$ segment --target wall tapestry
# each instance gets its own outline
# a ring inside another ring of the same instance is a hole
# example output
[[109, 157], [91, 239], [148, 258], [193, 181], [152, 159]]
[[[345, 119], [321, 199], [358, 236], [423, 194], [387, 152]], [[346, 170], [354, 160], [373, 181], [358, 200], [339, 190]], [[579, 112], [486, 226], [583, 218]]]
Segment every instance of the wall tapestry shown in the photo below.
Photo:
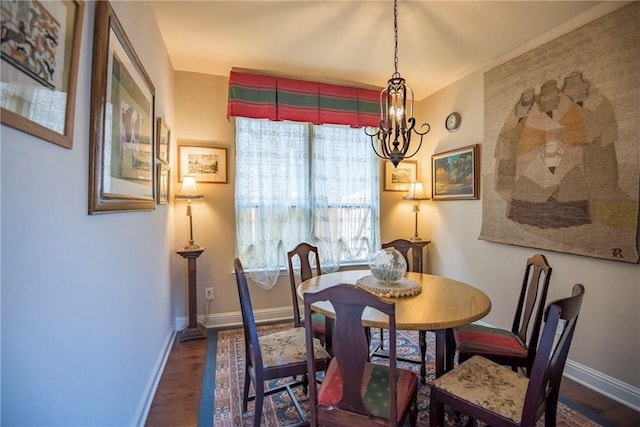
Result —
[[638, 240], [640, 167], [640, 3], [635, 2], [484, 73], [485, 103], [483, 158], [484, 170], [482, 230], [479, 239], [632, 263], [639, 263]]

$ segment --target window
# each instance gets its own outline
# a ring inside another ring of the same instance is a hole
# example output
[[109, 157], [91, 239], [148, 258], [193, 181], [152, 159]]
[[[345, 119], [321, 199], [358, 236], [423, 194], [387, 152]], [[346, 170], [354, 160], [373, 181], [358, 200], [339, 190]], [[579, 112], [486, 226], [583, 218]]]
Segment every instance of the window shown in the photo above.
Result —
[[237, 251], [251, 278], [267, 289], [273, 286], [281, 269], [286, 269], [286, 252], [302, 241], [318, 246], [323, 269], [334, 272], [341, 263], [366, 261], [379, 241], [379, 194], [378, 161], [363, 130], [337, 125], [312, 125], [305, 123], [251, 119], [236, 117], [236, 221]]

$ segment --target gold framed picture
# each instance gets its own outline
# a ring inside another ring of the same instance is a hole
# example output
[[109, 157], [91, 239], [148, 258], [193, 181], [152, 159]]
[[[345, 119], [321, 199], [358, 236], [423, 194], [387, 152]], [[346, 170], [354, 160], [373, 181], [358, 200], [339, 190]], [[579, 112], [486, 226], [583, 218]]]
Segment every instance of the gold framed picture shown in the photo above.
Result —
[[170, 188], [170, 169], [166, 164], [160, 163], [156, 165], [157, 169], [156, 180], [156, 204], [169, 204]]
[[184, 145], [178, 145], [178, 159], [179, 173], [178, 178], [181, 183], [184, 175], [193, 175], [198, 183], [227, 183], [227, 148], [221, 147]]
[[432, 200], [460, 200], [479, 199], [479, 172], [478, 155], [479, 144], [465, 147], [441, 153], [432, 155]]
[[384, 191], [408, 191], [410, 188], [410, 184], [417, 181], [417, 161], [412, 161], [404, 160], [395, 167], [390, 161], [385, 161]]
[[157, 131], [156, 158], [160, 161], [166, 164], [170, 163], [169, 162], [171, 137], [171, 131], [165, 120], [160, 117], [157, 120]]
[[111, 212], [155, 210], [154, 185], [154, 115], [155, 89], [108, 1], [95, 2], [95, 14], [90, 121], [91, 125], [90, 134], [89, 214]]

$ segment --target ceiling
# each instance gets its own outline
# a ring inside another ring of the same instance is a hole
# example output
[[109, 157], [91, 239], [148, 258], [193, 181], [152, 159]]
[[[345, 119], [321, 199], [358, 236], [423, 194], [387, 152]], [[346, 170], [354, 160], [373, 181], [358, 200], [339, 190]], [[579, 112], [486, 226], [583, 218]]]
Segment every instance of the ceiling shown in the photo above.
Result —
[[[359, 1], [355, 0], [321, 1], [153, 1], [153, 8], [174, 69], [216, 75], [228, 75], [232, 67], [259, 70], [305, 79], [341, 82], [354, 82], [383, 87], [394, 71], [393, 4], [391, 0]], [[398, 4], [398, 70], [415, 92], [415, 99], [420, 100], [572, 18], [596, 6], [601, 2], [576, 1], [421, 1], [400, 0]]]

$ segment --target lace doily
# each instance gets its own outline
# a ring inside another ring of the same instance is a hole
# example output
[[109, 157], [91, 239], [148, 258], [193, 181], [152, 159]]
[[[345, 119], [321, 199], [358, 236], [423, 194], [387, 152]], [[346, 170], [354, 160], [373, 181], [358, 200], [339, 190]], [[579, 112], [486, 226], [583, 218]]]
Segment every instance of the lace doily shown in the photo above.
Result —
[[399, 282], [393, 284], [384, 284], [380, 282], [372, 275], [368, 275], [358, 279], [354, 284], [380, 297], [403, 297], [415, 295], [421, 292], [421, 286], [416, 282], [403, 277]]

